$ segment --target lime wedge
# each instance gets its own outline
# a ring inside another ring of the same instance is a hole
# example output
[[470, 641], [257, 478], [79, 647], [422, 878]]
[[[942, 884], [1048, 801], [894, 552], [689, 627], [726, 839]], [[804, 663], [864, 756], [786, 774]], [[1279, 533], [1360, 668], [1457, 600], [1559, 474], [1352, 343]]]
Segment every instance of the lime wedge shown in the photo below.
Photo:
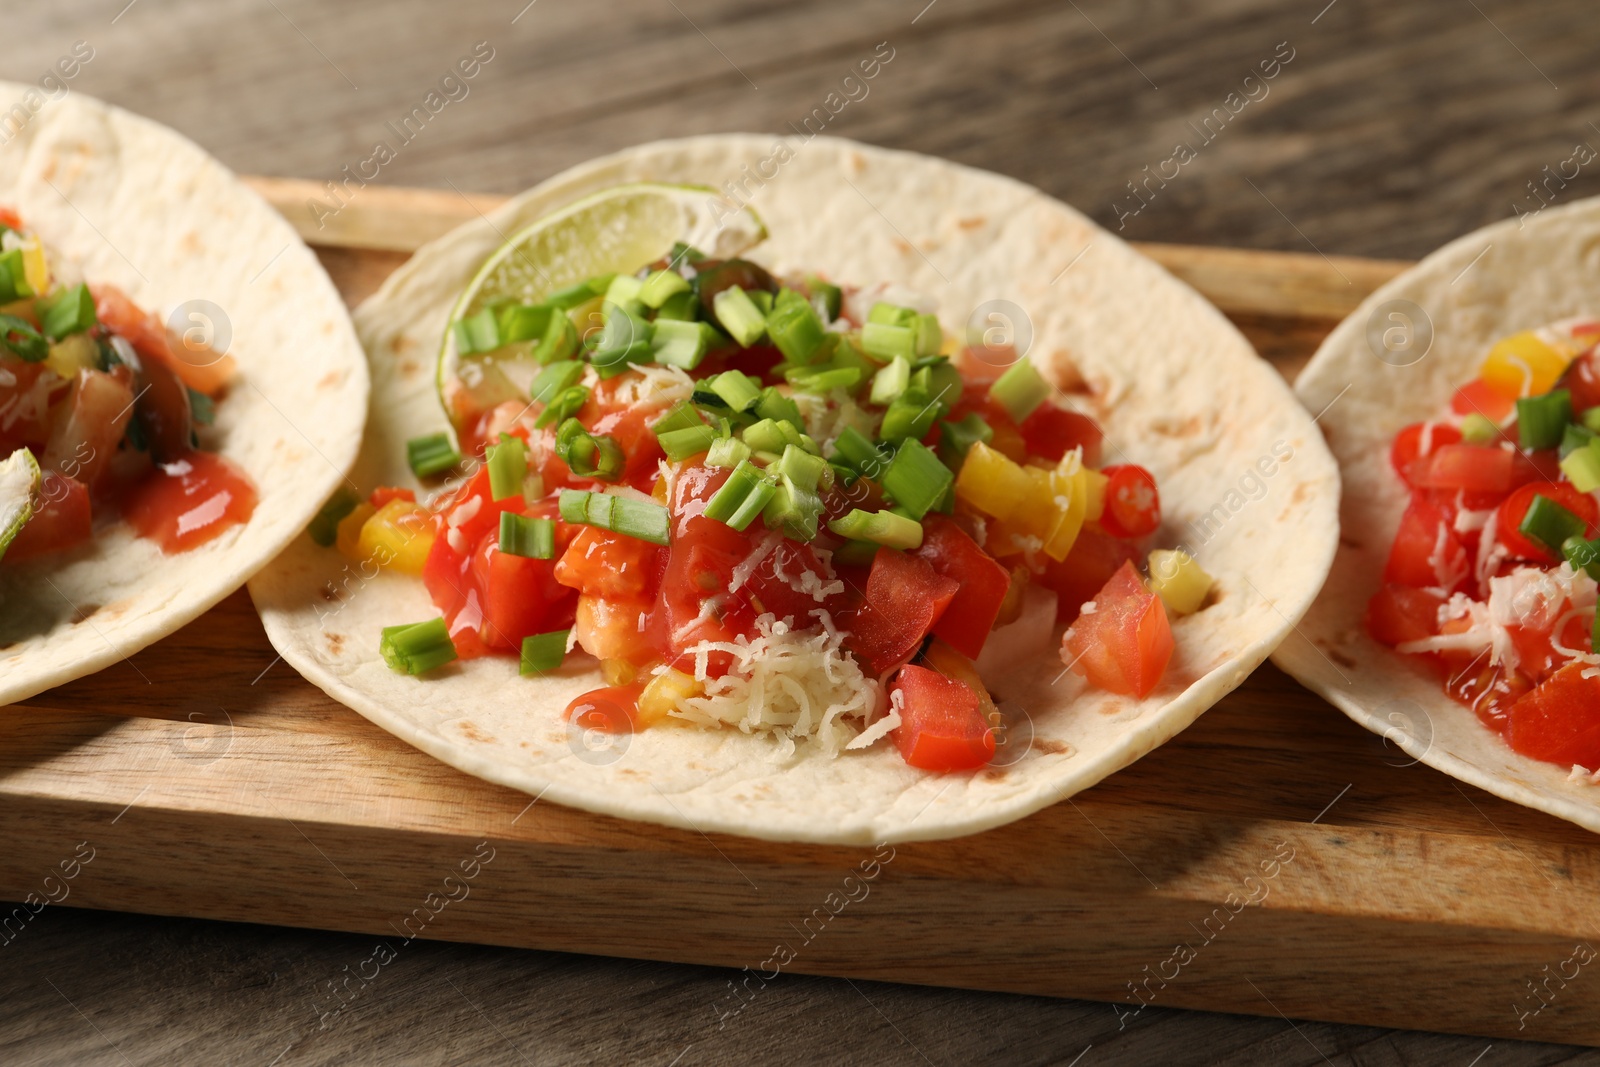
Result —
[[[676, 242], [682, 241], [715, 258], [730, 258], [766, 238], [765, 226], [749, 208], [734, 210], [709, 187], [636, 182], [599, 191], [547, 215], [513, 236], [485, 262], [451, 311], [451, 324], [495, 302], [508, 299], [527, 304], [538, 303], [551, 293], [603, 274], [632, 271], [667, 256]], [[457, 380], [462, 366], [452, 330], [446, 329], [439, 358], [438, 384], [442, 401], [447, 397], [447, 386]]]
[[41, 471], [32, 453], [25, 448], [16, 450], [6, 459], [0, 462], [0, 558], [21, 529], [33, 515], [42, 480]]

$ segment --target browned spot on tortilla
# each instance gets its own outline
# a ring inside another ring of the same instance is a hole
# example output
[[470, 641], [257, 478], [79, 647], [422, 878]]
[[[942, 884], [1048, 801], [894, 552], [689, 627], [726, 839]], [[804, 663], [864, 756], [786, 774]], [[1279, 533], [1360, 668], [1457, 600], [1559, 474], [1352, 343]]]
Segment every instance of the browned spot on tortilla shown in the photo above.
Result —
[[1065, 393], [1084, 395], [1092, 394], [1092, 390], [1082, 374], [1076, 363], [1066, 351], [1057, 349], [1050, 354], [1048, 365], [1051, 377], [1058, 389]]
[[470, 740], [485, 744], [495, 743], [496, 738], [483, 732], [470, 720], [460, 720], [458, 727], [460, 732]]
[[1357, 667], [1357, 662], [1352, 658], [1336, 648], [1327, 648], [1325, 650], [1330, 658], [1341, 665], [1352, 670]]
[[90, 604], [81, 604], [76, 607], [72, 619], [74, 625], [80, 624], [84, 622], [101, 610], [100, 605]]
[[1312, 487], [1310, 483], [1304, 482], [1297, 485], [1291, 497], [1291, 504], [1298, 505], [1308, 499], [1312, 492]]
[[327, 583], [318, 591], [321, 598], [329, 602], [337, 602], [342, 600], [343, 596], [342, 592], [331, 583]]
[[345, 640], [344, 635], [336, 633], [329, 632], [325, 634], [325, 639], [330, 651], [336, 655], [342, 652], [342, 648]]
[[1069, 743], [1036, 737], [1033, 741], [1031, 746], [1034, 750], [1047, 755], [1059, 755], [1068, 754], [1072, 751], [1072, 747]]
[[204, 251], [204, 246], [196, 232], [191, 230], [184, 235], [181, 241], [182, 250], [193, 256], [200, 257]]
[[332, 388], [338, 385], [341, 379], [340, 373], [336, 371], [330, 371], [321, 378], [317, 383], [318, 390]]
[[1127, 705], [1123, 701], [1115, 700], [1108, 700], [1099, 708], [1100, 712], [1108, 717], [1120, 714], [1126, 709]]
[[905, 253], [912, 254], [917, 252], [915, 246], [907, 242], [902, 239], [896, 238], [894, 242], [895, 246]]
[[423, 369], [419, 363], [411, 360], [404, 360], [399, 363], [398, 369], [399, 373], [402, 378], [413, 378]]
[[957, 223], [958, 227], [963, 230], [971, 230], [980, 228], [987, 224], [987, 219], [983, 217], [971, 217], [959, 219]]
[[130, 606], [132, 602], [131, 598], [123, 598], [106, 605], [99, 609], [101, 615], [114, 618], [123, 615]]
[[1009, 773], [1009, 767], [986, 767], [979, 773], [978, 777], [986, 781], [1000, 781], [1005, 779]]
[[1196, 436], [1203, 430], [1204, 424], [1199, 416], [1191, 416], [1180, 422], [1167, 419], [1157, 419], [1150, 424], [1151, 430], [1155, 433], [1164, 436], [1182, 439]]
[[391, 348], [397, 355], [406, 353], [415, 347], [415, 341], [408, 336], [402, 334], [391, 343]]
[[616, 774], [625, 776], [636, 777], [641, 776], [642, 772], [636, 769], [628, 767], [617, 768]]

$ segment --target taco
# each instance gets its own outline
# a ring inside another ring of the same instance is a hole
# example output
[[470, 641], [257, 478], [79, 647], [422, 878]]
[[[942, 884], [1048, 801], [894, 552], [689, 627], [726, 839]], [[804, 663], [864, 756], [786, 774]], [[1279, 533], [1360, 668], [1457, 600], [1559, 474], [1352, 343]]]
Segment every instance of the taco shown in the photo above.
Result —
[[1197, 295], [1068, 208], [1019, 183], [936, 160], [820, 138], [798, 147], [746, 135], [649, 144], [565, 173], [421, 251], [356, 313], [376, 380], [374, 415], [354, 478], [366, 496], [332, 500], [312, 531], [250, 584], [271, 641], [311, 681], [397, 735], [461, 769], [567, 805], [635, 819], [777, 839], [841, 843], [957, 836], [1013, 820], [1085, 788], [1173, 736], [1261, 662], [1311, 601], [1333, 549], [1338, 477], [1310, 419], [1236, 331]]
[[[314, 257], [280, 216], [201, 150], [168, 129], [76, 94], [35, 115], [0, 150], [0, 703], [10, 703], [118, 661], [184, 625], [236, 589], [297, 533], [348, 468], [359, 443], [367, 395], [366, 365], [335, 290]], [[0, 83], [0, 95], [20, 95], [25, 87]]]
[[1592, 249], [1600, 235], [1600, 201], [1590, 201], [1478, 230], [1439, 250], [1376, 292], [1329, 336], [1296, 385], [1301, 397], [1320, 419], [1344, 475], [1343, 540], [1328, 586], [1302, 625], [1309, 642], [1286, 645], [1275, 657], [1284, 668], [1413, 758], [1509, 800], [1600, 830], [1600, 633], [1595, 606], [1600, 564], [1600, 445], [1600, 303], [1594, 298]]

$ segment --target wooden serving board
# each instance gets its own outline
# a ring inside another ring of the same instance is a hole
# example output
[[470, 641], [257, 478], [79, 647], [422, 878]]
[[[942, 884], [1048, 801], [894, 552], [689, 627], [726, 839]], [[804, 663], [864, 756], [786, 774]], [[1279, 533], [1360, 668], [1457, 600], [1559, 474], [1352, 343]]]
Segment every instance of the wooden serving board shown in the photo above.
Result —
[[[1504, 802], [1415, 764], [1267, 665], [1176, 740], [1091, 790], [1013, 825], [964, 839], [879, 850], [790, 846], [632, 824], [555, 806], [463, 775], [403, 744], [322, 694], [277, 660], [243, 592], [177, 634], [109, 669], [12, 707], [0, 725], [0, 896], [88, 907], [365, 932], [397, 952], [409, 936], [749, 968], [705, 1020], [727, 1017], [780, 970], [1105, 1000], [1129, 1027], [1145, 1004], [1600, 1045], [1600, 1000], [1584, 970], [1600, 940], [1600, 836]], [[1335, 321], [1402, 264], [1220, 249], [1146, 245], [1144, 249], [1225, 309], [1285, 373], [1297, 368]], [[315, 185], [274, 179], [256, 183], [305, 233], [352, 304], [369, 293], [408, 251], [496, 200], [370, 187], [323, 232], [303, 206]], [[307, 1012], [337, 1009], [337, 993], [317, 992]]]

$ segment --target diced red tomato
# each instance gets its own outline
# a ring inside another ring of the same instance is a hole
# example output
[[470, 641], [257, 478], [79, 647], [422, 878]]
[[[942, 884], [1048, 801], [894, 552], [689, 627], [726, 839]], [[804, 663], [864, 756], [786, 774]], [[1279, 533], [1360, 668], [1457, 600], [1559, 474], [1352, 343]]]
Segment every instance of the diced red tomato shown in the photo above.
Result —
[[386, 504], [393, 500], [398, 499], [410, 502], [415, 502], [415, 493], [412, 489], [397, 487], [378, 487], [372, 491], [369, 497], [369, 502], [375, 509], [380, 509]]
[[22, 230], [23, 226], [20, 215], [13, 209], [6, 207], [0, 207], [0, 224], [12, 229], [18, 230]]
[[1100, 467], [1103, 433], [1095, 421], [1089, 417], [1046, 401], [1024, 420], [1019, 428], [1029, 454], [1057, 464], [1067, 452], [1082, 445], [1084, 465], [1093, 468]]
[[624, 380], [621, 376], [602, 382], [578, 416], [592, 434], [613, 436], [627, 458], [621, 481], [648, 492], [658, 473], [658, 463], [664, 456], [657, 439], [648, 426], [663, 414], [661, 408], [622, 403], [616, 399], [616, 391]]
[[1600, 406], [1600, 352], [1592, 350], [1578, 357], [1570, 366], [1562, 382], [1562, 387], [1569, 389], [1572, 395], [1573, 411], [1580, 415], [1591, 407]]
[[1369, 633], [1376, 641], [1392, 647], [1434, 636], [1439, 632], [1439, 609], [1446, 599], [1426, 590], [1400, 585], [1385, 585], [1369, 602], [1366, 624]]
[[936, 572], [928, 561], [918, 556], [888, 548], [879, 548], [868, 577], [864, 601], [852, 611], [844, 626], [851, 632], [845, 644], [861, 662], [870, 676], [880, 674], [912, 658], [945, 612], [959, 589], [959, 583]]
[[627, 685], [602, 688], [585, 693], [574, 699], [565, 710], [566, 719], [584, 730], [597, 730], [608, 733], [631, 733], [636, 723], [638, 704], [645, 682], [639, 681]]
[[993, 756], [996, 745], [993, 731], [981, 713], [979, 697], [969, 686], [924, 667], [907, 665], [900, 669], [890, 687], [891, 695], [899, 693], [901, 722], [891, 735], [908, 765], [935, 772], [970, 770], [986, 765]]
[[[703, 517], [704, 503], [727, 481], [729, 470], [699, 466], [682, 467], [675, 481], [670, 509], [673, 523], [672, 541], [661, 583], [661, 595], [653, 632], [680, 668], [693, 670], [692, 662], [681, 661], [688, 649], [703, 641], [726, 642], [753, 630], [756, 612], [741, 591], [730, 591], [734, 568], [751, 554], [747, 536], [718, 521]], [[726, 673], [732, 658], [724, 652], [708, 656], [708, 671], [715, 677]]]
[[1399, 465], [1402, 451], [1401, 442], [1397, 439], [1393, 454], [1395, 464], [1403, 479], [1412, 487], [1456, 492], [1463, 491], [1476, 494], [1503, 495], [1514, 486], [1516, 453], [1495, 445], [1448, 443], [1439, 447], [1428, 457], [1415, 459], [1403, 470]]
[[[497, 528], [485, 535], [473, 553], [468, 579], [477, 591], [481, 612], [480, 637], [488, 648], [503, 651], [519, 651], [523, 638], [564, 628], [570, 624], [577, 598], [571, 590], [555, 580], [555, 560], [523, 557], [500, 551]], [[543, 509], [542, 517], [555, 518], [556, 507], [547, 500], [529, 511], [535, 513]]]
[[1069, 623], [1078, 617], [1081, 606], [1093, 597], [1124, 564], [1138, 559], [1139, 555], [1134, 546], [1091, 525], [1086, 525], [1066, 558], [1059, 562], [1045, 558], [1043, 571], [1034, 575], [1036, 582], [1057, 593], [1057, 621]]
[[123, 505], [123, 514], [141, 535], [156, 542], [164, 553], [178, 553], [209, 541], [231, 527], [250, 520], [259, 495], [246, 473], [219, 454], [192, 451], [175, 462], [158, 465], [133, 491]]
[[1600, 678], [1584, 678], [1586, 664], [1574, 663], [1564, 668], [1517, 701], [1509, 709], [1505, 736], [1511, 747], [1523, 755], [1564, 765], [1580, 765], [1592, 770], [1600, 767], [1600, 702]]
[[923, 521], [924, 539], [916, 554], [929, 562], [937, 573], [958, 583], [958, 589], [933, 629], [933, 633], [968, 658], [976, 660], [988, 638], [1010, 586], [1010, 574], [952, 520], [940, 515], [930, 515]]
[[1514, 410], [1517, 397], [1502, 393], [1480, 378], [1473, 380], [1457, 390], [1451, 401], [1451, 408], [1458, 415], [1479, 414], [1500, 425]]
[[1444, 446], [1460, 443], [1461, 432], [1449, 423], [1416, 423], [1403, 428], [1396, 436], [1391, 448], [1391, 462], [1395, 470], [1404, 479], [1410, 482], [1412, 466], [1420, 459], [1428, 458]]
[[[30, 363], [15, 359], [1, 357], [4, 369], [14, 380], [13, 384], [0, 385], [0, 412], [4, 412], [4, 418], [0, 418], [0, 455], [8, 455], [18, 447], [30, 447], [37, 453], [42, 451], [51, 434], [51, 405], [68, 387], [69, 383], [55, 375], [44, 362]], [[28, 398], [35, 388], [41, 388], [50, 398], [50, 402], [34, 404]], [[48, 383], [39, 387], [39, 378], [49, 375]]]
[[642, 540], [593, 527], [586, 526], [579, 529], [554, 569], [556, 580], [589, 596], [622, 597], [651, 600], [665, 562], [666, 549]]
[[45, 471], [41, 484], [40, 505], [6, 550], [4, 560], [9, 563], [70, 548], [89, 539], [92, 534], [92, 515], [88, 490], [81, 482], [53, 471]]
[[1469, 563], [1465, 548], [1454, 529], [1453, 513], [1425, 496], [1418, 495], [1413, 498], [1404, 515], [1396, 535], [1384, 573], [1384, 583], [1415, 588], [1438, 588], [1451, 576], [1458, 580], [1448, 584], [1452, 590], [1469, 572]]
[[91, 285], [99, 322], [128, 341], [143, 359], [158, 361], [170, 369], [188, 386], [208, 396], [217, 396], [234, 376], [236, 363], [232, 356], [216, 352], [197, 341], [193, 343], [181, 338], [175, 343], [160, 319], [140, 308], [119, 289], [113, 286]]
[[1518, 529], [1537, 496], [1544, 496], [1575, 514], [1587, 524], [1589, 537], [1594, 537], [1596, 524], [1600, 517], [1600, 506], [1592, 495], [1579, 492], [1572, 484], [1564, 482], [1528, 484], [1516, 491], [1500, 506], [1496, 521], [1496, 540], [1516, 559], [1557, 563], [1558, 556], [1541, 544], [1535, 543], [1521, 534]]
[[1153, 476], [1148, 470], [1136, 465], [1113, 465], [1102, 469], [1109, 479], [1106, 489], [1105, 510], [1100, 521], [1107, 531], [1118, 537], [1141, 538], [1153, 532], [1160, 524], [1161, 517], [1159, 491]]
[[1080, 615], [1063, 637], [1062, 658], [1077, 673], [1086, 677], [1094, 685], [1109, 692], [1145, 698], [1159, 683], [1174, 651], [1174, 640], [1163, 602], [1146, 588], [1132, 563], [1125, 563], [1094, 598], [1094, 612]]

